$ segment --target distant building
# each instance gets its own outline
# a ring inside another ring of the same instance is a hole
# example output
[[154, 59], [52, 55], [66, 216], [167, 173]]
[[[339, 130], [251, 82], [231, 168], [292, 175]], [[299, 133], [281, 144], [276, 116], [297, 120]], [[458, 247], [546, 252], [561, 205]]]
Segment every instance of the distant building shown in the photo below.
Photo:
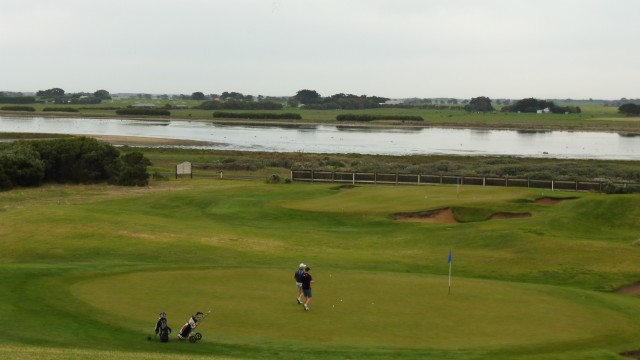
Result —
[[546, 109], [538, 110], [537, 109], [537, 114], [547, 114], [551, 112], [549, 108], [544, 108]]

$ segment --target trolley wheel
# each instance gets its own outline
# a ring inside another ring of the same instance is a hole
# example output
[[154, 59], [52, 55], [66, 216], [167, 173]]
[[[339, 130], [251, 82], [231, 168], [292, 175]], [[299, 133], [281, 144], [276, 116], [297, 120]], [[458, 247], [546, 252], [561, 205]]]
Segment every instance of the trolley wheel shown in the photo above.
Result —
[[191, 335], [190, 337], [189, 335], [189, 341], [192, 343], [194, 343], [198, 341], [197, 337], [195, 335]]
[[195, 336], [197, 340], [201, 340], [202, 338], [202, 334], [200, 333], [195, 333], [194, 337]]

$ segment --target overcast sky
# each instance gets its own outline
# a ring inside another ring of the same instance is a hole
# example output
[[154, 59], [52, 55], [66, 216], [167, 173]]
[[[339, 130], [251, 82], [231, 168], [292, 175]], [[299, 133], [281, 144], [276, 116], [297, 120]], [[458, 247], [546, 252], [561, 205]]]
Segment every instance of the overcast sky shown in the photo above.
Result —
[[518, 99], [527, 97], [546, 98], [601, 99], [640, 98], [640, 0], [222, 0], [0, 0], [0, 90], [29, 92], [59, 87], [68, 92], [107, 90], [112, 93], [124, 92], [168, 94], [202, 92], [206, 94], [233, 91], [254, 95], [291, 96], [301, 89], [317, 90], [322, 96], [345, 93], [391, 97], [443, 97], [466, 98], [481, 96]]

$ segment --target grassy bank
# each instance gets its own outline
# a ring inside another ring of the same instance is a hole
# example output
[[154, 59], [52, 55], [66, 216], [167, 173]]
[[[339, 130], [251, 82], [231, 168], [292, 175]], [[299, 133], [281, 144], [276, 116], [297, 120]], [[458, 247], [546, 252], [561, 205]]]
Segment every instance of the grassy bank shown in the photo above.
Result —
[[[302, 357], [312, 359], [454, 358], [459, 359], [535, 359], [616, 358], [616, 353], [638, 348], [640, 299], [609, 292], [640, 279], [640, 248], [636, 247], [640, 195], [618, 195], [464, 186], [461, 191], [454, 186], [361, 186], [349, 189], [317, 184], [267, 184], [263, 181], [235, 181], [214, 178], [159, 181], [145, 188], [125, 188], [97, 185], [55, 185], [0, 193], [0, 279], [4, 285], [0, 290], [0, 353], [5, 359], [77, 359], [90, 357], [100, 359], [200, 358], [243, 359]], [[315, 281], [311, 311], [306, 314], [294, 300], [293, 272], [301, 260], [310, 265]], [[398, 222], [392, 214], [446, 208], [460, 209], [458, 223]], [[198, 327], [204, 339], [196, 345], [177, 341], [174, 334], [193, 312], [212, 308], [214, 313]], [[174, 333], [168, 345], [149, 340], [158, 312], [167, 311]], [[478, 213], [530, 213], [528, 218], [479, 220]], [[453, 285], [449, 296], [447, 255], [453, 250]], [[535, 202], [545, 197], [572, 198], [552, 205]]]

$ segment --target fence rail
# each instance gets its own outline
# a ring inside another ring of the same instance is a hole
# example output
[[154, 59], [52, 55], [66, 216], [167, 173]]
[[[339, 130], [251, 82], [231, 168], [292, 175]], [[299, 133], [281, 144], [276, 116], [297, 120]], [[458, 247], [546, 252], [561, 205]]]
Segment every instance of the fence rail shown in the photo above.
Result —
[[[602, 191], [607, 182], [590, 181], [552, 180], [499, 177], [460, 176], [444, 175], [432, 175], [392, 173], [357, 172], [320, 171], [312, 170], [293, 170], [291, 174], [291, 181], [308, 182], [332, 183], [367, 184], [441, 184], [475, 185], [480, 186], [495, 186], [537, 188], [556, 190], [595, 191]], [[640, 192], [640, 183], [614, 182], [613, 185], [624, 188], [631, 192]]]

